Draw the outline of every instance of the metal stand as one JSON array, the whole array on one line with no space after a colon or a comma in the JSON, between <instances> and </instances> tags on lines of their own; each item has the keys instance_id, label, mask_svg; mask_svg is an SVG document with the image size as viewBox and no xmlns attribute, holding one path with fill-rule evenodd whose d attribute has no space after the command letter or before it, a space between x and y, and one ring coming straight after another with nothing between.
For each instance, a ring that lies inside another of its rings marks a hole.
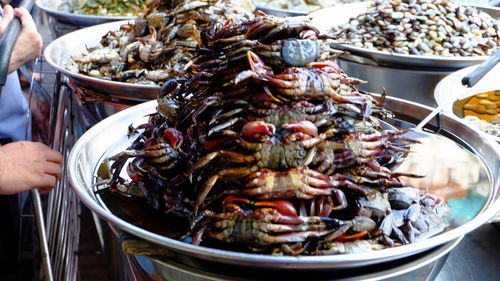
<instances>
[{"instance_id":1,"label":"metal stand","mask_svg":"<svg viewBox=\"0 0 500 281\"><path fill-rule=\"evenodd\" d=\"M43 261L44 280L70 281L78 279L78 260L79 256L81 204L67 182L65 166L63 164L62 177L56 188L46 196L41 197L34 195L35 200L40 199L39 208L35 208L40 232L40 242ZM127 107L132 104L108 103L102 98L95 99L83 90L71 86L67 78L50 67L43 58L39 59L40 74L43 78L43 82L33 81L32 91L43 92L41 96L49 96L50 112L50 126L48 142L52 148L61 152L65 159L76 140L89 128L101 120L113 113ZM137 267L132 266L128 258L121 250L121 246L106 224L102 224L97 216L92 213L101 248L107 257L115 272L111 273L115 280L139 281L144 280L138 272ZM59 22L41 13L41 19L46 25L45 31L50 33L43 38L51 40L79 28L65 23ZM51 90L45 91L43 86L49 82ZM43 224L43 213L44 209L46 214ZM44 204L45 208L40 207Z\"/></svg>"},{"instance_id":2,"label":"metal stand","mask_svg":"<svg viewBox=\"0 0 500 281\"><path fill-rule=\"evenodd\" d=\"M40 196L37 190L31 193L34 207L35 219L37 224L40 247L40 253L42 261L42 275L37 279L50 281L55 280L76 280L78 271L78 252L80 232L80 215L81 211L80 202L67 183L64 167L65 159L74 143L78 132L75 120L75 111L76 105L69 89L61 87L58 81L62 78L45 61L41 56L36 62L31 72L28 68L22 68L20 73L30 81L29 100L31 109L47 109L38 113L42 119L49 120L45 126L33 122L32 140L43 142L62 153L64 158L62 176L55 189L46 196ZM42 36L46 40L52 40L53 36ZM21 219L32 216L21 213ZM37 17L39 21L45 21L41 13L42 18ZM35 10L34 15L35 20L38 15ZM37 81L33 78L37 76L41 79ZM21 234L21 238L27 236ZM20 232L24 232L21 227Z\"/></svg>"},{"instance_id":3,"label":"metal stand","mask_svg":"<svg viewBox=\"0 0 500 281\"><path fill-rule=\"evenodd\" d=\"M47 238L44 224L44 220L41 199L38 190L33 190L31 192L35 209L35 215L38 228L40 244L41 248L42 260L44 271L45 280L50 281L54 280L53 278L51 262L49 254L49 249L47 243Z\"/></svg>"},{"instance_id":4,"label":"metal stand","mask_svg":"<svg viewBox=\"0 0 500 281\"><path fill-rule=\"evenodd\" d=\"M43 265L44 280L76 280L77 274L80 219L80 202L67 183L66 177L63 176L57 184L56 188L42 199L36 190L32 192L36 222L38 227L40 247ZM50 125L47 141L52 148L62 153L65 159L75 141L76 130L73 125L75 117L73 113L75 106L74 102L69 92L57 87L52 96L49 95L51 112ZM32 81L30 92L30 101L39 100L42 93L47 94L43 87L37 82ZM50 79L50 74L55 75L55 70L51 72L42 70L33 72L52 83L57 80ZM39 60L41 70L44 66L43 58ZM42 200L45 204L45 218ZM65 175L64 164L62 174ZM44 140L43 137L37 140Z\"/></svg>"}]
</instances>

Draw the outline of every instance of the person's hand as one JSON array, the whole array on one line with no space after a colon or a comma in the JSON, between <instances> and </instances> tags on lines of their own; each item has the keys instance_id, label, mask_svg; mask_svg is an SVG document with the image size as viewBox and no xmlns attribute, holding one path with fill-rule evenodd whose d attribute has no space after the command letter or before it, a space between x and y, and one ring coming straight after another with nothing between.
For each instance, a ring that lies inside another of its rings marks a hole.
<instances>
[{"instance_id":1,"label":"person's hand","mask_svg":"<svg viewBox=\"0 0 500 281\"><path fill-rule=\"evenodd\" d=\"M58 152L41 143L21 141L4 145L0 147L0 194L14 194L34 189L39 189L41 193L46 193L55 187L57 181L61 175L62 155Z\"/></svg>"},{"instance_id":2,"label":"person's hand","mask_svg":"<svg viewBox=\"0 0 500 281\"><path fill-rule=\"evenodd\" d=\"M5 5L2 20L0 23L0 37L3 35L8 24L13 20L14 16L20 19L22 28L19 36L17 40L12 53L8 72L10 73L16 70L23 65L39 56L42 49L42 40L41 36L38 32L35 24L28 10L23 7L14 9L9 5Z\"/></svg>"}]
</instances>

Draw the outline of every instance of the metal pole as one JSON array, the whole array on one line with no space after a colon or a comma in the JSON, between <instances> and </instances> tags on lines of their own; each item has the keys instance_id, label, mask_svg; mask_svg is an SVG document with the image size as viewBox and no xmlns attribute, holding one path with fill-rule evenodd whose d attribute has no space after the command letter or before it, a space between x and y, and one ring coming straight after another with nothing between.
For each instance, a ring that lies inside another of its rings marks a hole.
<instances>
[{"instance_id":1,"label":"metal pole","mask_svg":"<svg viewBox=\"0 0 500 281\"><path fill-rule=\"evenodd\" d=\"M35 189L31 191L34 206L35 216L37 224L39 235L40 247L45 276L45 281L53 281L52 268L49 254L49 250L47 242L47 238L45 230L45 226L43 213L41 199L38 190Z\"/></svg>"}]
</instances>

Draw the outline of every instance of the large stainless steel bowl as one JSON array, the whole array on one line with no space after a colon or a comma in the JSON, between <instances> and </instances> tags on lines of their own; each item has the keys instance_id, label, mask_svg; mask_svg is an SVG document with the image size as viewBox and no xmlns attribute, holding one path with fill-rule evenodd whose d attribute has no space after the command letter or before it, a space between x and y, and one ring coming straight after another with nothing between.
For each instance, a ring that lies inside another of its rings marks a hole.
<instances>
[{"instance_id":1,"label":"large stainless steel bowl","mask_svg":"<svg viewBox=\"0 0 500 281\"><path fill-rule=\"evenodd\" d=\"M116 21L134 19L134 17L124 16L100 16L77 14L57 10L56 7L63 1L53 0L36 0L35 3L36 6L51 16L58 20L80 27L86 27L94 25Z\"/></svg>"},{"instance_id":2,"label":"large stainless steel bowl","mask_svg":"<svg viewBox=\"0 0 500 281\"><path fill-rule=\"evenodd\" d=\"M348 50L351 54L339 57L338 64L348 75L368 81L365 85L358 85L359 89L372 92L381 92L385 89L391 95L401 98L432 106L436 105L434 97L434 88L440 80L460 68L477 64L488 57L464 58L450 58L391 54L386 52L374 51L350 46L343 44L338 46L342 49ZM315 25L324 32L330 30L332 26L339 26L346 23L350 18L364 11L369 3L368 2L340 5L319 11L311 14ZM500 9L491 7L475 7L486 12L495 18L500 18Z\"/></svg>"},{"instance_id":3,"label":"large stainless steel bowl","mask_svg":"<svg viewBox=\"0 0 500 281\"><path fill-rule=\"evenodd\" d=\"M156 99L160 90L160 86L134 84L107 80L96 78L78 73L74 67L71 67L72 57L80 56L82 51L86 50L87 47L91 47L98 46L102 37L111 30L118 30L120 26L130 21L118 21L94 26L78 30L65 35L58 38L49 44L44 51L44 57L49 64L57 70L61 72L78 85L96 92L102 95L107 95L112 98L135 101L147 101Z\"/></svg>"},{"instance_id":4,"label":"large stainless steel bowl","mask_svg":"<svg viewBox=\"0 0 500 281\"><path fill-rule=\"evenodd\" d=\"M351 55L345 56L346 59L364 64L397 67L403 67L415 69L419 68L424 69L436 69L440 70L447 69L458 69L480 63L489 57L488 56L466 57L448 57L413 55L398 54L352 46L348 44L333 44L338 48L348 51ZM371 4L371 2L356 3L339 5L317 11L310 14L313 20L313 24L323 32L329 32L332 27L340 27L348 23L349 19L363 13ZM500 17L500 9L489 7L481 7L477 6L475 7L487 13L496 18Z\"/></svg>"},{"instance_id":5,"label":"large stainless steel bowl","mask_svg":"<svg viewBox=\"0 0 500 281\"><path fill-rule=\"evenodd\" d=\"M356 267L389 261L410 256L443 244L455 239L475 229L495 214L500 204L500 179L498 175L500 171L500 147L496 142L482 137L477 130L465 126L455 119L443 114L439 115L438 126L428 126L433 129L450 141L452 146L456 146L453 141L475 154L474 159L484 166L485 172L484 178L487 178L486 190L480 196L476 209L470 217L451 217L452 224L446 231L431 238L411 244L368 253L325 256L273 256L235 252L192 245L166 237L137 226L111 212L95 193L95 177L97 168L104 158L119 152L126 148L131 142L126 135L128 126L132 123L136 125L146 121L146 115L155 112L156 102L152 101L129 108L100 122L85 133L74 146L68 160L68 172L71 184L77 194L86 205L108 222L125 231L164 247L171 251L188 258L195 258L224 264L243 265L247 267L254 267L284 269L326 269ZM386 108L398 114L399 125L407 127L423 119L432 109L422 105L389 97L384 104ZM470 208L469 204L461 207ZM473 185L471 189L479 188Z\"/></svg>"},{"instance_id":6,"label":"large stainless steel bowl","mask_svg":"<svg viewBox=\"0 0 500 281\"><path fill-rule=\"evenodd\" d=\"M341 280L345 281L364 280L383 280L387 281L406 280L434 280L439 273L446 260L449 253L462 240L459 238L440 246L419 255L391 262L353 269L322 271L316 271L313 275L309 272L262 270L243 269L239 267L217 266L209 264L194 267L177 261L173 258L158 260L158 259L141 256L137 256L131 257L131 260L139 266L145 274L159 276L164 280L214 281L225 280L240 281L263 280L320 280L324 281L329 280Z\"/></svg>"}]
</instances>

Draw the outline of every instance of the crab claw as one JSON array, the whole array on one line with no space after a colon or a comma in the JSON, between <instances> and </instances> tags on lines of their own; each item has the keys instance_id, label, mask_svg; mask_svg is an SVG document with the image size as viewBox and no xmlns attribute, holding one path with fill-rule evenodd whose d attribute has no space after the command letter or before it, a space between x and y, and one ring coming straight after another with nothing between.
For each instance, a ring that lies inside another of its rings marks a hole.
<instances>
[{"instance_id":1,"label":"crab claw","mask_svg":"<svg viewBox=\"0 0 500 281\"><path fill-rule=\"evenodd\" d=\"M228 211L231 207L235 206L239 203L248 204L248 205L252 204L257 207L269 207L274 209L278 211L282 216L298 217L297 212L293 204L288 201L283 200L271 201L263 201L253 202L246 198L237 197L233 195L229 195L223 200L223 204L225 211Z\"/></svg>"},{"instance_id":2,"label":"crab claw","mask_svg":"<svg viewBox=\"0 0 500 281\"><path fill-rule=\"evenodd\" d=\"M173 128L169 128L165 130L164 135L169 141L171 145L174 149L177 149L182 145L183 141L183 136L181 132Z\"/></svg>"},{"instance_id":3,"label":"crab claw","mask_svg":"<svg viewBox=\"0 0 500 281\"><path fill-rule=\"evenodd\" d=\"M292 203L288 201L282 200L278 200L276 201L260 201L255 203L255 206L262 207L271 207L275 209L281 214L285 216L295 217L299 217L296 210Z\"/></svg>"},{"instance_id":4,"label":"crab claw","mask_svg":"<svg viewBox=\"0 0 500 281\"><path fill-rule=\"evenodd\" d=\"M143 147L146 148L154 146L158 144L158 141L154 138L150 138L145 141L144 142Z\"/></svg>"},{"instance_id":5,"label":"crab claw","mask_svg":"<svg viewBox=\"0 0 500 281\"><path fill-rule=\"evenodd\" d=\"M141 178L141 175L136 170L132 168L132 165L128 165L126 170L128 175L133 182L139 182Z\"/></svg>"},{"instance_id":6,"label":"crab claw","mask_svg":"<svg viewBox=\"0 0 500 281\"><path fill-rule=\"evenodd\" d=\"M281 103L281 101L268 92L263 92L256 94L253 98L253 102L260 105L264 104L268 104L271 102Z\"/></svg>"},{"instance_id":7,"label":"crab claw","mask_svg":"<svg viewBox=\"0 0 500 281\"><path fill-rule=\"evenodd\" d=\"M293 122L285 124L282 127L285 129L291 129L307 134L311 136L316 137L318 136L318 130L315 124L309 121L299 121L297 122Z\"/></svg>"},{"instance_id":8,"label":"crab claw","mask_svg":"<svg viewBox=\"0 0 500 281\"><path fill-rule=\"evenodd\" d=\"M244 81L245 81L251 78L257 78L258 74L255 72L251 70L247 70L238 74L228 85L233 84L233 85L237 85Z\"/></svg>"},{"instance_id":9,"label":"crab claw","mask_svg":"<svg viewBox=\"0 0 500 281\"><path fill-rule=\"evenodd\" d=\"M335 73L340 74L342 72L339 66L336 62L332 61L324 61L320 62L312 62L307 65L307 67L311 67L323 69L321 68L328 68L329 70L333 70Z\"/></svg>"},{"instance_id":10,"label":"crab claw","mask_svg":"<svg viewBox=\"0 0 500 281\"><path fill-rule=\"evenodd\" d=\"M237 197L233 195L230 195L223 199L223 205L224 211L226 211L230 210L231 207L237 206L237 203L249 204L252 202L249 200L250 199Z\"/></svg>"},{"instance_id":11,"label":"crab claw","mask_svg":"<svg viewBox=\"0 0 500 281\"><path fill-rule=\"evenodd\" d=\"M318 34L313 30L305 30L299 33L299 38L304 39L317 40L318 38Z\"/></svg>"},{"instance_id":12,"label":"crab claw","mask_svg":"<svg viewBox=\"0 0 500 281\"><path fill-rule=\"evenodd\" d=\"M249 51L247 53L248 62L252 71L256 73L256 74L260 76L263 75L273 75L273 73L272 69L263 62L258 55L253 52Z\"/></svg>"},{"instance_id":13,"label":"crab claw","mask_svg":"<svg viewBox=\"0 0 500 281\"><path fill-rule=\"evenodd\" d=\"M274 134L275 130L276 130L274 125L260 121L251 121L244 125L242 129L243 135L248 138L254 140L258 140L263 137L266 136L270 136Z\"/></svg>"},{"instance_id":14,"label":"crab claw","mask_svg":"<svg viewBox=\"0 0 500 281\"><path fill-rule=\"evenodd\" d=\"M264 12L260 10L257 10L254 14L255 17L264 17L268 15Z\"/></svg>"}]
</instances>

